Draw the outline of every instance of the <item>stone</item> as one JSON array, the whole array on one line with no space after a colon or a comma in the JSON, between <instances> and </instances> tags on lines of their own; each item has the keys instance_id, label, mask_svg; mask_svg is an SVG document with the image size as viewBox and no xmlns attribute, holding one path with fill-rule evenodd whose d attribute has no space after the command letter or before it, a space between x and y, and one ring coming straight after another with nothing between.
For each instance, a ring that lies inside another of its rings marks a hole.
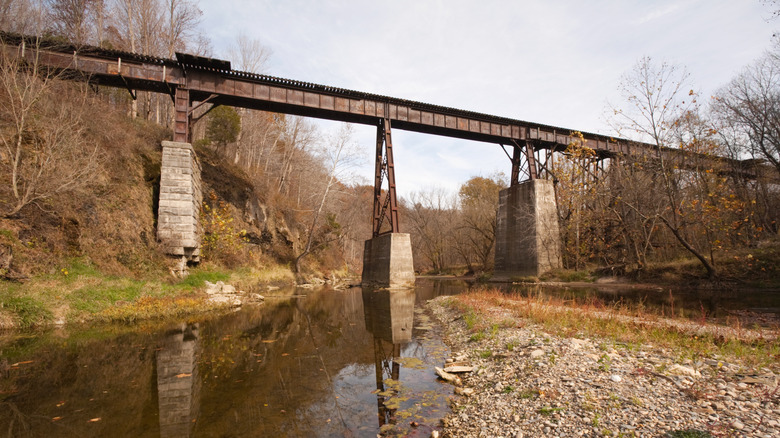
<instances>
[{"instance_id":1,"label":"stone","mask_svg":"<svg viewBox=\"0 0 780 438\"><path fill-rule=\"evenodd\" d=\"M469 373L473 371L473 367L469 366L448 366L444 368L444 371L450 373Z\"/></svg>"},{"instance_id":2,"label":"stone","mask_svg":"<svg viewBox=\"0 0 780 438\"><path fill-rule=\"evenodd\" d=\"M533 359L537 359L543 357L545 353L543 350L539 349L535 350L530 353L530 357Z\"/></svg>"},{"instance_id":3,"label":"stone","mask_svg":"<svg viewBox=\"0 0 780 438\"><path fill-rule=\"evenodd\" d=\"M474 393L474 389L470 388L465 388L457 387L454 389L454 393L458 395L469 396L473 395Z\"/></svg>"},{"instance_id":4,"label":"stone","mask_svg":"<svg viewBox=\"0 0 780 438\"><path fill-rule=\"evenodd\" d=\"M692 368L678 364L674 364L667 369L667 373L672 375L689 376L691 377L700 378L701 376L700 372Z\"/></svg>"},{"instance_id":5,"label":"stone","mask_svg":"<svg viewBox=\"0 0 780 438\"><path fill-rule=\"evenodd\" d=\"M218 284L212 283L206 280L204 283L206 288L205 291L207 294L212 295L217 294L221 292L222 288L221 282L216 283Z\"/></svg>"},{"instance_id":6,"label":"stone","mask_svg":"<svg viewBox=\"0 0 780 438\"><path fill-rule=\"evenodd\" d=\"M610 378L613 382L621 382L622 380L622 378L618 375L611 375Z\"/></svg>"},{"instance_id":7,"label":"stone","mask_svg":"<svg viewBox=\"0 0 780 438\"><path fill-rule=\"evenodd\" d=\"M460 379L456 376L456 375L445 372L442 368L436 367L435 366L435 371L438 376L444 380L455 384L459 386Z\"/></svg>"},{"instance_id":8,"label":"stone","mask_svg":"<svg viewBox=\"0 0 780 438\"><path fill-rule=\"evenodd\" d=\"M201 169L191 145L187 143L182 143L163 141L162 146L163 150L161 167L160 192L158 211L158 228L157 239L166 253L177 256L185 256L188 261L195 262L199 261L199 252L201 235L199 220L202 198L200 177Z\"/></svg>"}]
</instances>

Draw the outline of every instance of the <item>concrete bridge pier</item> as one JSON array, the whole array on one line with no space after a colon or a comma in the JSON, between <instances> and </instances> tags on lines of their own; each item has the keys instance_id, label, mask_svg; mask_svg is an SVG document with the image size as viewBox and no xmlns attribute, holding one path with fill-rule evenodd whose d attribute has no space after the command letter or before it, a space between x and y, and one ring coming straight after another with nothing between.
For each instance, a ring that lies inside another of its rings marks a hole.
<instances>
[{"instance_id":1,"label":"concrete bridge pier","mask_svg":"<svg viewBox=\"0 0 780 438\"><path fill-rule=\"evenodd\" d=\"M410 288L414 286L415 278L410 235L406 233L387 233L365 241L363 262L362 283L365 287Z\"/></svg>"},{"instance_id":2,"label":"concrete bridge pier","mask_svg":"<svg viewBox=\"0 0 780 438\"><path fill-rule=\"evenodd\" d=\"M508 280L513 277L530 276L538 276L544 272L561 267L560 237L553 182L545 179L533 179L514 185L500 192L496 229L495 268L494 280Z\"/></svg>"},{"instance_id":3,"label":"concrete bridge pier","mask_svg":"<svg viewBox=\"0 0 780 438\"><path fill-rule=\"evenodd\" d=\"M186 270L186 262L200 262L201 227L199 219L202 200L201 183L201 168L194 151L190 143L162 141L162 157L158 215L157 238L166 253L180 258L182 265L179 270Z\"/></svg>"}]
</instances>

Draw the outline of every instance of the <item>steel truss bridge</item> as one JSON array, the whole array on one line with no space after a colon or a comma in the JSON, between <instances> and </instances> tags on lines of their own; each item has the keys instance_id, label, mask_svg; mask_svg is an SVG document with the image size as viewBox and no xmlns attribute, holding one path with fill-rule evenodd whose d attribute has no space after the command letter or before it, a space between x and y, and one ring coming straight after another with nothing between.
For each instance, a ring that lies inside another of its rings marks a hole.
<instances>
[{"instance_id":1,"label":"steel truss bridge","mask_svg":"<svg viewBox=\"0 0 780 438\"><path fill-rule=\"evenodd\" d=\"M178 53L174 60L90 46L76 46L34 37L0 32L5 53L61 72L69 79L83 80L93 84L127 89L135 100L137 90L168 94L173 99L175 118L173 141L190 143L193 112L207 104L238 107L375 126L377 130L373 225L374 236L399 230L391 128L497 144L503 147L512 164L511 185L517 185L521 180L552 176L548 165L551 155L583 140L596 155L585 164L594 175L607 159L626 158L630 159L663 158L679 164L695 156L722 171L756 178L755 162L694 154L674 149L586 132L576 133L570 129L381 95L271 76L233 70L229 61Z\"/></svg>"}]
</instances>

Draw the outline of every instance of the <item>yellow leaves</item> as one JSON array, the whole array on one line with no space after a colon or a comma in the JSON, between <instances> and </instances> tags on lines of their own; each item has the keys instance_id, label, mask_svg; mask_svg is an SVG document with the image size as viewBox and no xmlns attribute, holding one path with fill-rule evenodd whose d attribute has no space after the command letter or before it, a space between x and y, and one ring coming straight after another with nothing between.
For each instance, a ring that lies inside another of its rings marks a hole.
<instances>
[{"instance_id":1,"label":"yellow leaves","mask_svg":"<svg viewBox=\"0 0 780 438\"><path fill-rule=\"evenodd\" d=\"M181 373L174 376L177 378L181 378L190 377L193 375L190 373Z\"/></svg>"}]
</instances>

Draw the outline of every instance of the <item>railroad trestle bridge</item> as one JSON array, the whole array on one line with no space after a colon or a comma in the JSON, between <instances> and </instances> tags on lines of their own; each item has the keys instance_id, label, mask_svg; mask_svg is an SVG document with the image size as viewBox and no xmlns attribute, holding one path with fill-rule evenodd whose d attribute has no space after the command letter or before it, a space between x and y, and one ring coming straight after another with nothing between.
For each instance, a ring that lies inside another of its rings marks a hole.
<instances>
[{"instance_id":1,"label":"railroad trestle bridge","mask_svg":"<svg viewBox=\"0 0 780 438\"><path fill-rule=\"evenodd\" d=\"M174 102L174 139L162 143L163 154L158 219L158 239L169 254L191 260L198 260L200 243L200 169L191 144L191 129L194 113L223 105L376 126L376 138L372 239L365 241L363 283L391 287L408 286L415 282L409 234L400 233L391 130L397 129L491 143L503 148L511 164L510 187L500 192L496 237L495 266L496 276L533 275L560 266L560 248L552 169L548 168L553 153L564 152L569 145L583 143L596 154L583 165L594 177L607 159L660 157L682 163L694 155L679 150L553 126L340 88L233 70L229 61L176 53L176 59L167 59L89 46L76 46L39 40L35 37L0 33L5 53L63 72L71 79L83 80L93 84L127 89L135 99L137 90L169 94ZM752 169L735 160L702 155L698 157L721 168L751 174Z\"/></svg>"}]
</instances>

